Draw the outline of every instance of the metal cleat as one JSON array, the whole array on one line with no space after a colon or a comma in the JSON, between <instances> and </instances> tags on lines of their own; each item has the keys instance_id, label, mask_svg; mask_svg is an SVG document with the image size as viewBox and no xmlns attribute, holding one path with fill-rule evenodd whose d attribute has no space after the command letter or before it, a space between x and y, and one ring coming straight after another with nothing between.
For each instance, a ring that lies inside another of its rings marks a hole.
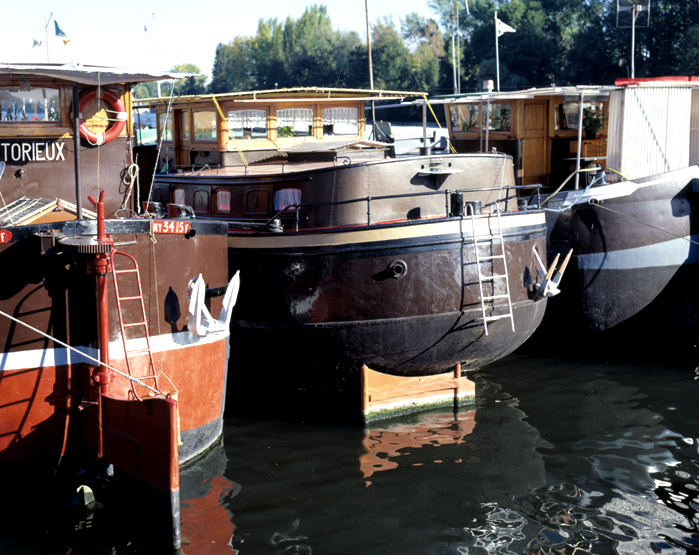
<instances>
[{"instance_id":1,"label":"metal cleat","mask_svg":"<svg viewBox=\"0 0 699 555\"><path fill-rule=\"evenodd\" d=\"M535 244L532 249L536 260L536 268L538 279L534 286L538 296L542 298L552 297L561 292L558 286L569 261L572 255L573 249L570 249L554 276L554 272L560 257L560 253L557 254L551 266L547 269L540 256Z\"/></svg>"}]
</instances>

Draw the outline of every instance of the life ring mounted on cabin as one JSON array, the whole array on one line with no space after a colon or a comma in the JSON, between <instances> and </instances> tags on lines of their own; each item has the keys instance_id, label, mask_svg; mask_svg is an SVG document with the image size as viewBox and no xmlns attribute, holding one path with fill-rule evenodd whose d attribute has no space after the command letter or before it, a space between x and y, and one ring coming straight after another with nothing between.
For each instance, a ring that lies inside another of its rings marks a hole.
<instances>
[{"instance_id":1,"label":"life ring mounted on cabin","mask_svg":"<svg viewBox=\"0 0 699 555\"><path fill-rule=\"evenodd\" d=\"M79 132L81 137L91 144L99 146L109 142L118 137L124 128L128 117L124 104L119 97L109 90L101 88L99 95L102 101L106 104L105 111L107 114L107 120L111 121L111 125L102 133L96 133L88 128L83 117L83 111L90 101L97 99L98 95L98 88L92 88L80 92L78 105L79 117Z\"/></svg>"}]
</instances>

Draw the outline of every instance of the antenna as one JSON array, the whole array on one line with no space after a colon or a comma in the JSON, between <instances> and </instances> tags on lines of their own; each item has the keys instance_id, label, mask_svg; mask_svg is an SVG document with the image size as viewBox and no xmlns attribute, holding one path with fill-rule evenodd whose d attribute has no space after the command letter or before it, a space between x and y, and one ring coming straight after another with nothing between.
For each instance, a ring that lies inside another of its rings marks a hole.
<instances>
[{"instance_id":1,"label":"antenna","mask_svg":"<svg viewBox=\"0 0 699 555\"><path fill-rule=\"evenodd\" d=\"M632 29L631 50L631 78L635 78L635 30L637 26L642 27L648 27L650 18L650 8L651 0L617 0L617 28L626 28L630 27Z\"/></svg>"}]
</instances>

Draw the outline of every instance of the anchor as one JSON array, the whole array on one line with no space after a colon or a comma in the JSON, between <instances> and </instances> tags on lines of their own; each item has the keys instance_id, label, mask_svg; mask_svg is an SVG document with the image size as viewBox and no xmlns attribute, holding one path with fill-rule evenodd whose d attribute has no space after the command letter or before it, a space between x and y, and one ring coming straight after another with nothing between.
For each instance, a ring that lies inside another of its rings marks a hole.
<instances>
[{"instance_id":1,"label":"anchor","mask_svg":"<svg viewBox=\"0 0 699 555\"><path fill-rule=\"evenodd\" d=\"M535 285L537 295L543 298L551 297L556 295L561 292L558 286L569 261L572 255L573 249L571 248L568 252L554 277L554 272L560 257L560 253L557 253L552 265L547 269L540 256L535 244L532 249L536 259L536 268L539 280Z\"/></svg>"}]
</instances>

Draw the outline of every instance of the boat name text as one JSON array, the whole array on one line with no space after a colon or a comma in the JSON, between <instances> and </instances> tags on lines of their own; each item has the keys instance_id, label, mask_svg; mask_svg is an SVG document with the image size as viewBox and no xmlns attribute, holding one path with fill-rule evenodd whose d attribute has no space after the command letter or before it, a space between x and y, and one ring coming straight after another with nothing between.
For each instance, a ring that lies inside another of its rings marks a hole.
<instances>
[{"instance_id":1,"label":"boat name text","mask_svg":"<svg viewBox=\"0 0 699 555\"><path fill-rule=\"evenodd\" d=\"M156 233L185 234L189 232L191 228L191 223L187 221L163 220L151 220L151 232Z\"/></svg>"},{"instance_id":2,"label":"boat name text","mask_svg":"<svg viewBox=\"0 0 699 555\"><path fill-rule=\"evenodd\" d=\"M65 161L63 150L65 142L24 142L20 143L0 142L0 154L4 162L24 162L47 161Z\"/></svg>"}]
</instances>

